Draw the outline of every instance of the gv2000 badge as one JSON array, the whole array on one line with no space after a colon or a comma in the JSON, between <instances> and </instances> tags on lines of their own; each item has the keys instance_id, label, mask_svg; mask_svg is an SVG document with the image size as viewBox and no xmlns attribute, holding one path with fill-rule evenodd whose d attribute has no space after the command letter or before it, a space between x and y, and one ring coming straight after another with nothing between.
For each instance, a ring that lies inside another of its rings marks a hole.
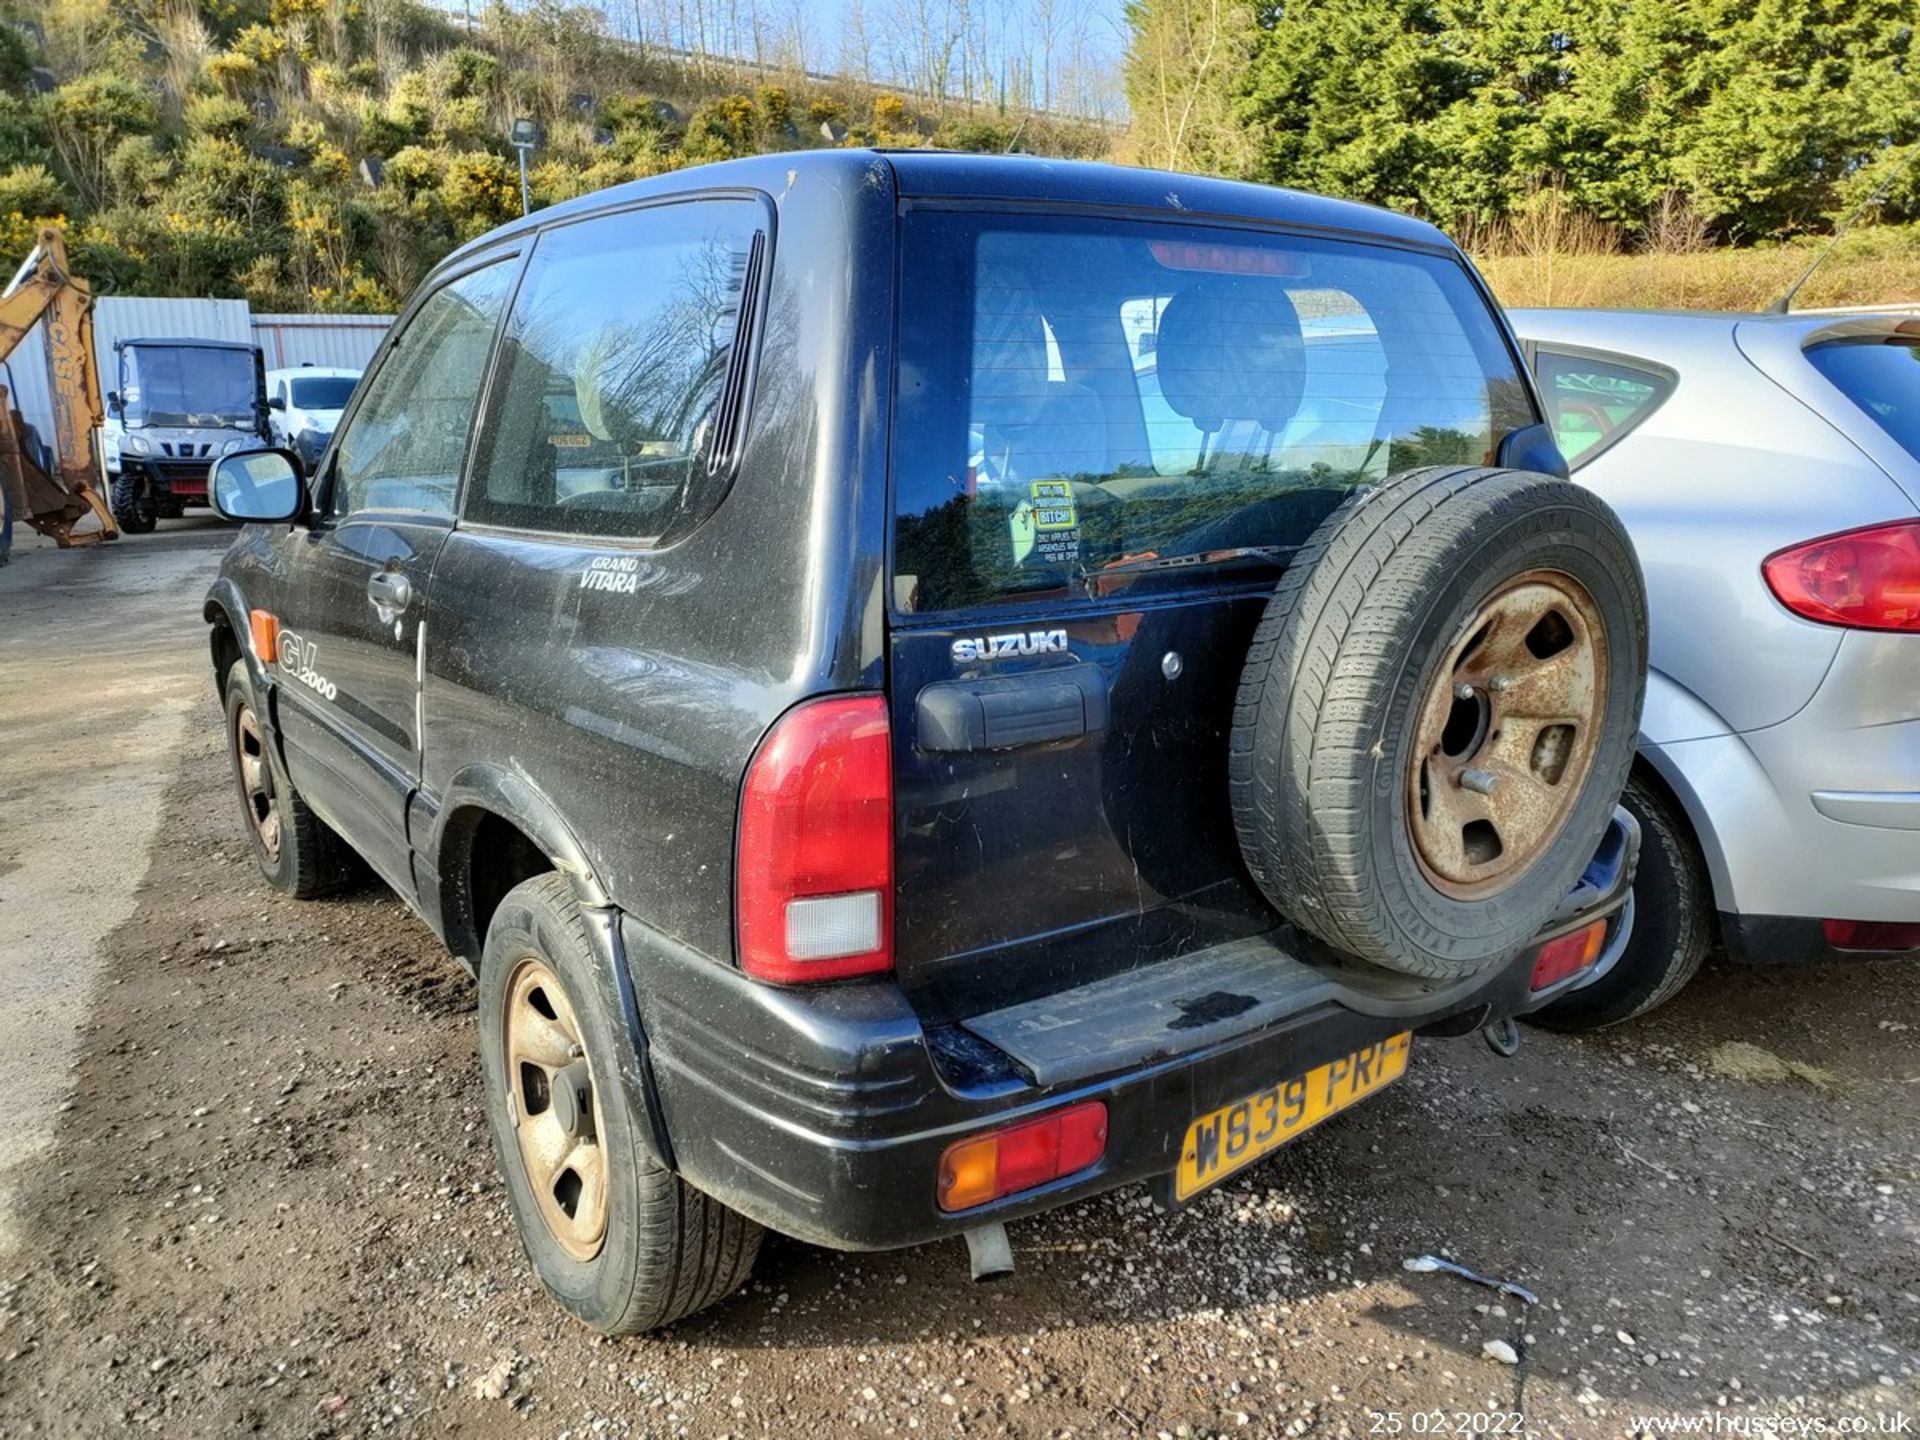
<instances>
[{"instance_id":1,"label":"gv2000 badge","mask_svg":"<svg viewBox=\"0 0 1920 1440\"><path fill-rule=\"evenodd\" d=\"M959 638L953 641L950 647L952 662L958 665L1009 658L1068 652L1067 632L1062 628L1041 631Z\"/></svg>"},{"instance_id":2,"label":"gv2000 badge","mask_svg":"<svg viewBox=\"0 0 1920 1440\"><path fill-rule=\"evenodd\" d=\"M317 645L292 632L282 630L278 642L278 658L281 670L292 679L308 687L329 701L337 699L337 686L316 671L314 667L317 660Z\"/></svg>"}]
</instances>

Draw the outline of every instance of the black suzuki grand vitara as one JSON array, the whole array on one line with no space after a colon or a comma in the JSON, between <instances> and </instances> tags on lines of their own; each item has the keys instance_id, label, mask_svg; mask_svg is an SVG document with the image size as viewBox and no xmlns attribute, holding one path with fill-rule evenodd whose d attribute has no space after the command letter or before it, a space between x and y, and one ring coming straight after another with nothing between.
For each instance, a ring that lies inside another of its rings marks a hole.
<instances>
[{"instance_id":1,"label":"black suzuki grand vitara","mask_svg":"<svg viewBox=\"0 0 1920 1440\"><path fill-rule=\"evenodd\" d=\"M1607 966L1621 943L1635 838L1616 818L1644 684L1646 615L1635 555L1606 506L1568 481L1510 331L1462 253L1430 226L1388 212L1245 184L1039 159L838 151L765 157L668 175L558 205L471 242L439 267L398 319L312 477L282 450L229 456L212 474L218 509L248 521L205 605L241 808L265 877L295 897L338 886L364 861L475 971L489 1119L526 1249L554 1297L592 1327L633 1332L685 1317L743 1282L765 1226L821 1245L871 1250L966 1234L983 1268L1005 1252L1002 1222L1135 1181L1177 1206L1403 1073L1412 1037L1496 1030Z\"/></svg>"}]
</instances>

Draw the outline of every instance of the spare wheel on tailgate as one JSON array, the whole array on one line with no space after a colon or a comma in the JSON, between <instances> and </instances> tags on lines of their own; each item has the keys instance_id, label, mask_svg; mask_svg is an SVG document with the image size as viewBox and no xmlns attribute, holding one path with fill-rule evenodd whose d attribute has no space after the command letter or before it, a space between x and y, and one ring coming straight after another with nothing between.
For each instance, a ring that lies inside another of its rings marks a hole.
<instances>
[{"instance_id":1,"label":"spare wheel on tailgate","mask_svg":"<svg viewBox=\"0 0 1920 1440\"><path fill-rule=\"evenodd\" d=\"M1535 935L1589 863L1631 766L1644 681L1648 616L1635 552L1611 509L1584 488L1543 474L1481 467L1426 467L1355 493L1321 523L1280 583L1248 650L1231 736L1230 788L1239 843L1256 884L1286 917L1333 947L1397 971L1440 980L1466 975L1510 956Z\"/></svg>"}]
</instances>

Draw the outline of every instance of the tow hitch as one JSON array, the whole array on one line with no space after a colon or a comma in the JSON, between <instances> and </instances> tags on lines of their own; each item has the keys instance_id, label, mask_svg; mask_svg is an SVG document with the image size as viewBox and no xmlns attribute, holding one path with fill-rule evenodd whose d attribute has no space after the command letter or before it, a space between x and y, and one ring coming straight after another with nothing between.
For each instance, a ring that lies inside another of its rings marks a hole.
<instances>
[{"instance_id":1,"label":"tow hitch","mask_svg":"<svg viewBox=\"0 0 1920 1440\"><path fill-rule=\"evenodd\" d=\"M1487 1024L1481 1029L1481 1036L1491 1051L1504 1058L1511 1058L1518 1054L1521 1043L1521 1033L1515 1020L1508 1018Z\"/></svg>"}]
</instances>

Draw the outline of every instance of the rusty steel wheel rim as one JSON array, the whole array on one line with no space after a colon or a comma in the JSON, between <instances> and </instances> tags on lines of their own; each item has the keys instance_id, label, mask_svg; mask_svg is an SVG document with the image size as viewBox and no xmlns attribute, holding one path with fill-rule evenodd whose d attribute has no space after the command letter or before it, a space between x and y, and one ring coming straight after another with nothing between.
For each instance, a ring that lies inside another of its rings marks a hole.
<instances>
[{"instance_id":1,"label":"rusty steel wheel rim","mask_svg":"<svg viewBox=\"0 0 1920 1440\"><path fill-rule=\"evenodd\" d=\"M234 743L238 777L244 802L256 836L269 861L277 861L281 846L281 814L272 771L254 712L245 704L237 708L234 725Z\"/></svg>"},{"instance_id":2,"label":"rusty steel wheel rim","mask_svg":"<svg viewBox=\"0 0 1920 1440\"><path fill-rule=\"evenodd\" d=\"M515 1134L524 1169L550 1235L573 1259L584 1262L595 1258L605 1241L608 1205L606 1156L598 1137L594 1084L573 1009L557 978L541 959L530 955L519 960L509 980L503 1027L503 1046Z\"/></svg>"},{"instance_id":3,"label":"rusty steel wheel rim","mask_svg":"<svg viewBox=\"0 0 1920 1440\"><path fill-rule=\"evenodd\" d=\"M1607 639L1597 607L1586 587L1565 573L1538 569L1515 578L1486 600L1464 627L1439 670L1422 706L1408 770L1408 824L1418 864L1434 888L1458 900L1484 899L1515 884L1558 837L1593 765L1607 700Z\"/></svg>"}]
</instances>

